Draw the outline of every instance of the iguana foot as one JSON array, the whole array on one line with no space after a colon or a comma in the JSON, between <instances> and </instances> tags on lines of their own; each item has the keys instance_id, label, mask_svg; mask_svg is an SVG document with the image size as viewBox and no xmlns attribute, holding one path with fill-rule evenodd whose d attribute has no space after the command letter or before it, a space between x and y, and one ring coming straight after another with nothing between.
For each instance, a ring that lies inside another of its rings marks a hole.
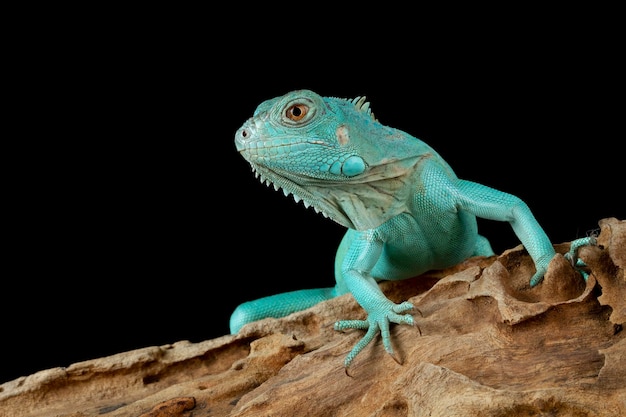
<instances>
[{"instance_id":1,"label":"iguana foot","mask_svg":"<svg viewBox=\"0 0 626 417\"><path fill-rule=\"evenodd\" d=\"M584 246L596 245L598 240L593 236L577 239L571 242L569 251L564 256L582 277L586 282L590 273L581 268L587 266L582 260L578 258L578 250ZM548 267L550 260L541 259L536 262L536 272L530 280L530 286L534 287L542 281Z\"/></svg>"},{"instance_id":2,"label":"iguana foot","mask_svg":"<svg viewBox=\"0 0 626 417\"><path fill-rule=\"evenodd\" d=\"M345 370L348 375L348 368L354 359L376 336L380 330L385 350L386 350L396 362L400 363L394 352L391 342L389 323L406 324L413 326L414 322L413 317L409 314L400 314L413 309L413 305L408 302L397 304L389 302L390 307L385 306L369 313L366 320L343 320L335 323L334 329L340 331L348 329L367 329L366 333L363 337L352 349L345 359L344 364Z\"/></svg>"},{"instance_id":3,"label":"iguana foot","mask_svg":"<svg viewBox=\"0 0 626 417\"><path fill-rule=\"evenodd\" d=\"M583 238L577 239L571 242L570 249L564 256L577 271L581 274L586 282L590 274L581 268L587 266L585 262L578 258L578 251L581 247L586 246L593 246L597 245L597 240L595 236L591 236Z\"/></svg>"}]
</instances>

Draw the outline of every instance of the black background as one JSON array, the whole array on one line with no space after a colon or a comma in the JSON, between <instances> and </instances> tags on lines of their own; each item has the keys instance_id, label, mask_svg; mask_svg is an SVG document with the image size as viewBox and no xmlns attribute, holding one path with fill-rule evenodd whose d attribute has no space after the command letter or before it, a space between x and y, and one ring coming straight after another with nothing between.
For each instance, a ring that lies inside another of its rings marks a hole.
<instances>
[{"instance_id":1,"label":"black background","mask_svg":"<svg viewBox=\"0 0 626 417\"><path fill-rule=\"evenodd\" d=\"M229 313L243 301L283 291L333 285L333 255L344 229L257 181L234 147L234 133L260 102L298 88L308 88L326 96L352 97L365 94L380 122L406 131L432 145L461 176L524 198L554 243L569 241L595 230L603 217L626 218L623 206L623 63L615 53L584 33L565 37L557 30L532 41L522 31L500 34L472 32L446 40L439 35L379 38L374 30L362 35L342 30L293 31L281 26L272 34L242 26L215 33L196 21L191 25L156 25L122 39L99 35L84 48L74 44L53 54L31 73L27 97L16 106L21 132L16 135L22 148L15 156L20 166L14 173L16 197L5 201L14 209L9 219L18 231L10 236L4 278L2 382L42 370L139 348L187 340L197 342L227 334ZM519 243L507 224L481 220L480 227L498 253Z\"/></svg>"}]
</instances>

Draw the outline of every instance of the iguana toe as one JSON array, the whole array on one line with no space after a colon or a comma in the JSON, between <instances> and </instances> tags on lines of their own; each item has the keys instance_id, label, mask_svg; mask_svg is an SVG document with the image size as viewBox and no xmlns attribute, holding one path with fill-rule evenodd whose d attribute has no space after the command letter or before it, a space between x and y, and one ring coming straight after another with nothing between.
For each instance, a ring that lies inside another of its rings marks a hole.
<instances>
[{"instance_id":1,"label":"iguana toe","mask_svg":"<svg viewBox=\"0 0 626 417\"><path fill-rule=\"evenodd\" d=\"M334 323L334 329L338 331L342 331L348 329L362 329L360 330L368 329L369 325L368 321L360 320L341 320Z\"/></svg>"},{"instance_id":2,"label":"iguana toe","mask_svg":"<svg viewBox=\"0 0 626 417\"><path fill-rule=\"evenodd\" d=\"M581 247L586 246L593 246L597 245L597 239L593 236L577 239L571 242L570 246L570 250L564 256L577 271L582 275L586 283L589 273L582 268L587 266L585 262L578 257L578 251Z\"/></svg>"},{"instance_id":3,"label":"iguana toe","mask_svg":"<svg viewBox=\"0 0 626 417\"><path fill-rule=\"evenodd\" d=\"M352 349L346 357L344 361L344 367L347 368L349 367L354 359L365 347L368 344L372 341L377 334L379 329L374 326L370 326L366 333Z\"/></svg>"}]
</instances>

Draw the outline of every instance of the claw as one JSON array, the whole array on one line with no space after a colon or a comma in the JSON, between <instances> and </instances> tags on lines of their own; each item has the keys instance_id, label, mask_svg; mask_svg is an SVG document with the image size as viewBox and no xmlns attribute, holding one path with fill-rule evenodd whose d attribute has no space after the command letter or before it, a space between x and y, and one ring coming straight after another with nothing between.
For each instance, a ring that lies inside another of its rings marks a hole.
<instances>
[{"instance_id":1,"label":"claw","mask_svg":"<svg viewBox=\"0 0 626 417\"><path fill-rule=\"evenodd\" d=\"M402 365L402 361L399 359L395 353L396 352L392 352L388 354L390 354L390 355L394 360L394 361L400 365Z\"/></svg>"}]
</instances>

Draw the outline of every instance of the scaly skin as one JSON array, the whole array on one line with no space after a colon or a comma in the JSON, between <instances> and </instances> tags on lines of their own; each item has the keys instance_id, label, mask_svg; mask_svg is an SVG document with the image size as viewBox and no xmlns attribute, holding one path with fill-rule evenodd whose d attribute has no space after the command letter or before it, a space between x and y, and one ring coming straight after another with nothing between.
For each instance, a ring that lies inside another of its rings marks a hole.
<instances>
[{"instance_id":1,"label":"scaly skin","mask_svg":"<svg viewBox=\"0 0 626 417\"><path fill-rule=\"evenodd\" d=\"M416 276L429 270L450 267L472 256L493 254L489 241L477 232L477 217L508 222L534 261L536 270L529 283L532 287L540 283L556 251L526 204L516 196L473 182L457 178L452 169L435 150L420 140L402 131L378 123L362 96L352 100L320 96L310 90L299 90L261 103L252 117L235 133L235 146L262 181L269 182L288 195L348 228L338 249L335 264L336 287L283 293L241 304L232 314L230 322L231 333L236 333L244 324L267 317L279 317L308 308L321 301L350 292L367 313L367 320L343 320L334 324L337 331L350 328L368 330L344 360L346 371L360 351L380 332L385 350L393 356L389 327L393 323L414 325L413 317L407 313L413 306L407 302L396 304L385 297L376 283L381 280L399 280Z\"/></svg>"}]
</instances>

